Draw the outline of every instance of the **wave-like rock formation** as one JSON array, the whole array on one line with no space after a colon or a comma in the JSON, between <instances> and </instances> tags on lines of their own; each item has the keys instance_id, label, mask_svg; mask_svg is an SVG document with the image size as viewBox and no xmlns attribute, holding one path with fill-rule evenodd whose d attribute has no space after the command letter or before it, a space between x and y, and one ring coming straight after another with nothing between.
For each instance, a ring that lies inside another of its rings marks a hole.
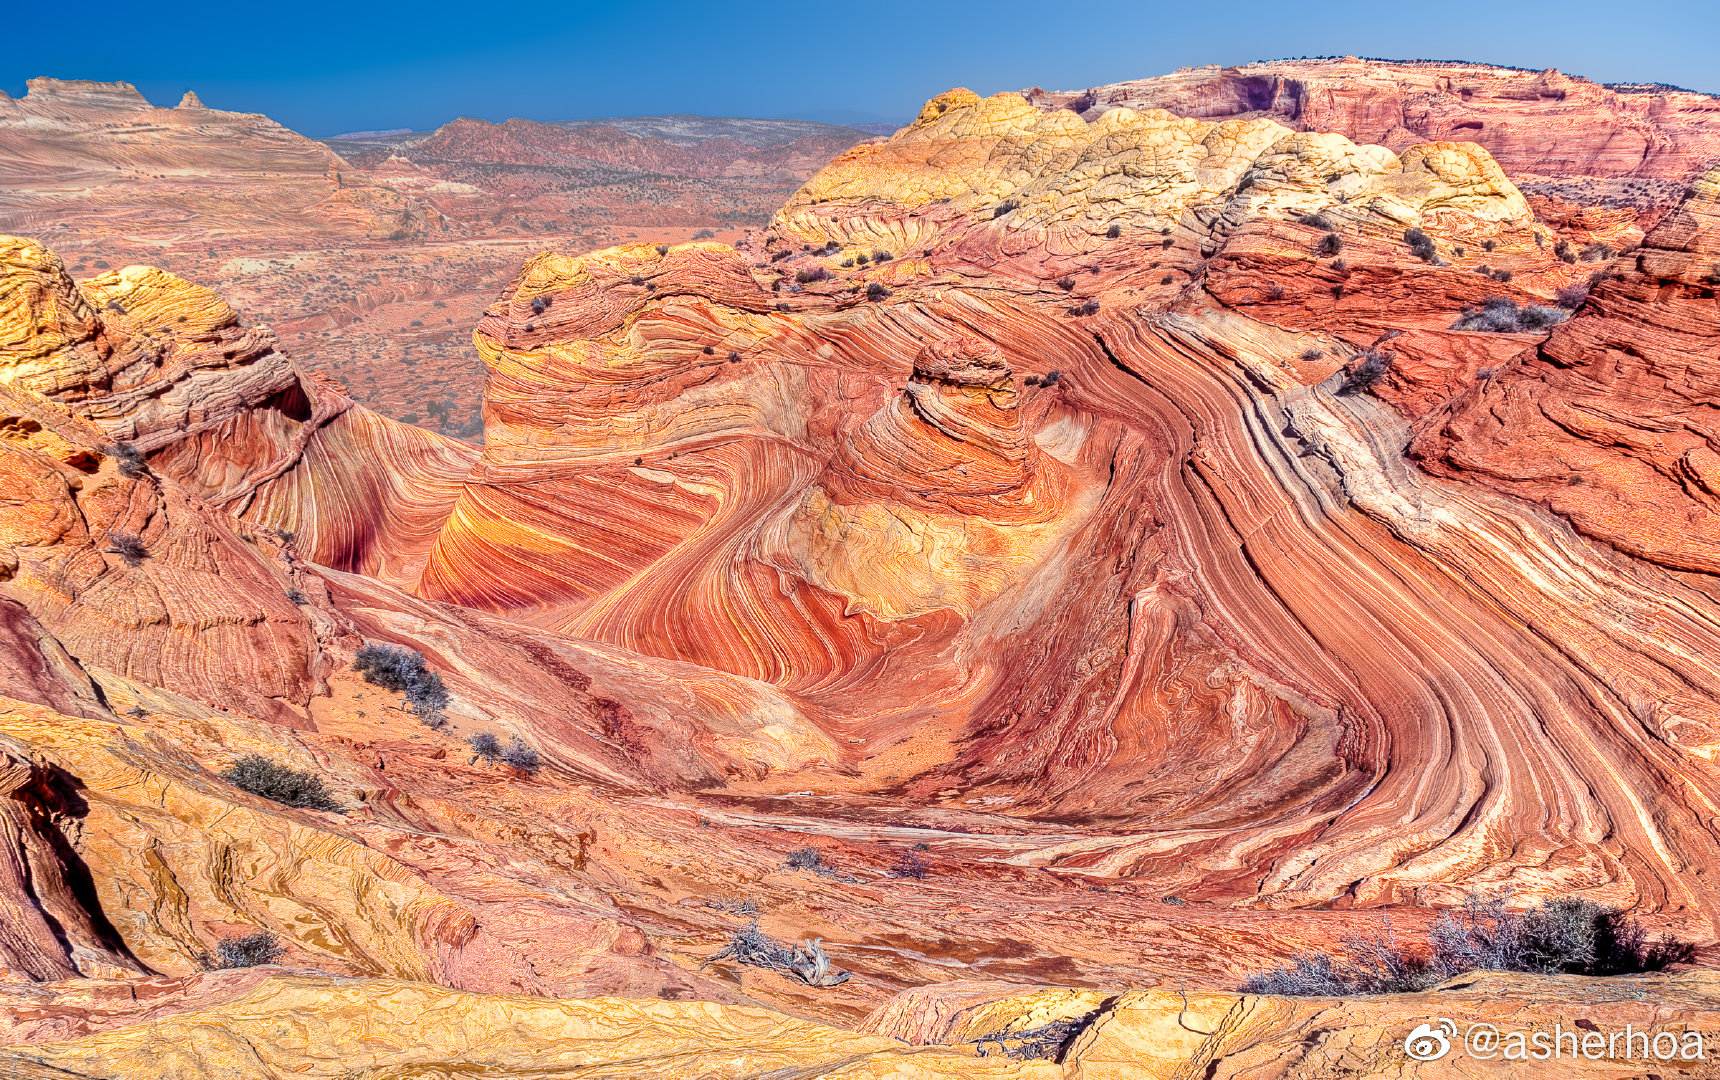
<instances>
[{"instance_id":1,"label":"wave-like rock formation","mask_svg":"<svg viewBox=\"0 0 1720 1080\"><path fill-rule=\"evenodd\" d=\"M1094 115L958 90L936 97L906 130L837 158L743 243L641 244L530 259L473 334L489 376L482 450L375 416L211 292L142 265L77 280L36 241L0 243L0 786L0 964L14 982L83 981L19 989L4 1052L44 1076L99 1060L211 1076L244 1044L266 1076L371 1067L511 1074L553 1041L565 1070L612 1068L616 1045L670 1075L759 1075L791 1065L875 1075L1327 1075L1341 1053L1360 1075L1398 1074L1404 1023L1459 1007L1485 1019L1529 995L1590 1004L1599 992L1575 980L1462 982L1425 999L1327 1005L1230 993L1243 971L1382 925L1412 933L1464 896L1597 899L1706 945L1716 940L1720 614L1709 515L1719 177L1710 171L1645 235L1631 214L1533 199L1473 140L1375 146L1257 116L1216 120L1120 107ZM449 690L444 723L353 670L366 641L417 649ZM782 942L816 938L847 979L826 987L734 963L724 946L748 926ZM222 771L248 751L324 776L341 810L285 807L237 788ZM204 973L217 941L261 927L279 937L290 972ZM1653 1022L1712 1027L1712 979L1692 974L1645 983L1666 1005ZM353 1021L382 1002L470 1034L448 1045ZM1049 1023L1069 1038L1038 1065L974 1058ZM332 1034L317 1053L279 1039L285 1015ZM865 1029L830 1035L782 1013Z\"/></svg>"},{"instance_id":2,"label":"wave-like rock formation","mask_svg":"<svg viewBox=\"0 0 1720 1080\"><path fill-rule=\"evenodd\" d=\"M1113 108L1093 123L1010 96L952 92L889 142L856 148L812 180L751 247L636 248L535 262L479 327L478 344L493 372L489 442L419 582L426 595L777 684L836 732L864 791L1035 821L1106 824L1104 831L1021 852L1017 861L1105 877L1154 876L1191 895L1269 906L1449 899L1472 887L1583 892L1707 918L1713 901L1691 869L1716 853L1698 798L1649 809L1639 795L1658 776L1701 791L1707 765L1642 733L1641 695L1700 699L1714 688L1671 655L1646 665L1589 597L1697 595L1570 533L1557 518L1418 475L1401 460L1404 423L1366 398L1336 393L1365 349L1412 358L1476 336L1443 330L1464 308L1501 292L1536 301L1593 269L1555 257L1553 233L1483 149L1466 142L1389 149L1292 131L1269 119L1211 122ZM1694 607L1665 630L1695 656L1714 645L1709 617ZM1478 379L1507 341L1479 344L1439 389L1452 394ZM1481 259L1517 269L1509 288L1472 270ZM1569 653L1573 639L1595 640L1583 664ZM1406 227L1426 233L1425 255L1405 243Z\"/></svg>"}]
</instances>

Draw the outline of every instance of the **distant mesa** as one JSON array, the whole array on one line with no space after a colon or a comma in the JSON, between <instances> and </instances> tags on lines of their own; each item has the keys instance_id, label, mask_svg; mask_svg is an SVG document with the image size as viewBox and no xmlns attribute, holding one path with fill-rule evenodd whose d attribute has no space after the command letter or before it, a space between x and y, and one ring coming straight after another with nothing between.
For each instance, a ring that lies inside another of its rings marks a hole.
<instances>
[{"instance_id":1,"label":"distant mesa","mask_svg":"<svg viewBox=\"0 0 1720 1080\"><path fill-rule=\"evenodd\" d=\"M407 128L358 131L345 133L329 137L330 140L344 140L371 139L413 134L415 129Z\"/></svg>"}]
</instances>

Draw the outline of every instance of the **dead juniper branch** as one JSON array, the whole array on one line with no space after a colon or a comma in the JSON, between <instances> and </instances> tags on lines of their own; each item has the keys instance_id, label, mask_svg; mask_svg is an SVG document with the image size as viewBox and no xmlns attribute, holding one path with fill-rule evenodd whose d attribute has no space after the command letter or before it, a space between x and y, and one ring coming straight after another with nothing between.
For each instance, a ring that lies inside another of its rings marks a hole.
<instances>
[{"instance_id":1,"label":"dead juniper branch","mask_svg":"<svg viewBox=\"0 0 1720 1080\"><path fill-rule=\"evenodd\" d=\"M849 972L832 970L830 960L823 951L821 939L807 939L793 949L787 973L810 986L825 988L841 985L851 977Z\"/></svg>"},{"instance_id":2,"label":"dead juniper branch","mask_svg":"<svg viewBox=\"0 0 1720 1080\"><path fill-rule=\"evenodd\" d=\"M699 969L726 958L743 965L773 970L796 979L809 986L827 988L842 984L851 977L849 972L832 970L830 961L822 947L821 939L810 939L790 948L764 934L758 927L756 916L736 932L724 948L706 959Z\"/></svg>"},{"instance_id":3,"label":"dead juniper branch","mask_svg":"<svg viewBox=\"0 0 1720 1080\"><path fill-rule=\"evenodd\" d=\"M1089 1015L1050 1022L1041 1026L1014 1032L1002 1032L970 1041L981 1056L991 1056L993 1052L1018 1060L1048 1060L1061 1063L1069 1045L1091 1024L1093 1017Z\"/></svg>"}]
</instances>

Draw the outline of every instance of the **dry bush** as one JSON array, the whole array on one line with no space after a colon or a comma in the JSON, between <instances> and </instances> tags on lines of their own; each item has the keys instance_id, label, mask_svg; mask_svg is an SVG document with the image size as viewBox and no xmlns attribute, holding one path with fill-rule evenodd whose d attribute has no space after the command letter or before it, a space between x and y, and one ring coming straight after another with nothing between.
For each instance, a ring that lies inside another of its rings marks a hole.
<instances>
[{"instance_id":1,"label":"dry bush","mask_svg":"<svg viewBox=\"0 0 1720 1080\"><path fill-rule=\"evenodd\" d=\"M237 969L272 964L286 951L274 934L264 930L248 935L230 935L221 939L217 946L216 958L203 957L205 966L212 969Z\"/></svg>"},{"instance_id":2,"label":"dry bush","mask_svg":"<svg viewBox=\"0 0 1720 1080\"><path fill-rule=\"evenodd\" d=\"M257 753L241 755L227 770L220 773L221 777L242 790L290 807L337 811L342 809L320 777L308 772L295 770Z\"/></svg>"},{"instance_id":3,"label":"dry bush","mask_svg":"<svg viewBox=\"0 0 1720 1080\"><path fill-rule=\"evenodd\" d=\"M432 728L440 728L445 722L444 711L449 703L450 696L440 676L430 670L422 653L393 645L367 644L356 653L354 666L370 684L402 692L420 720Z\"/></svg>"},{"instance_id":4,"label":"dry bush","mask_svg":"<svg viewBox=\"0 0 1720 1080\"><path fill-rule=\"evenodd\" d=\"M1471 896L1461 907L1442 912L1423 948L1400 945L1388 932L1349 936L1340 942L1346 957L1340 961L1325 953L1297 953L1290 964L1255 974L1241 984L1241 992L1295 996L1345 996L1417 992L1471 971L1607 976L1660 970L1693 960L1693 947L1667 937L1651 944L1642 926L1624 911L1580 898L1555 898L1515 912L1502 900L1484 901Z\"/></svg>"},{"instance_id":5,"label":"dry bush","mask_svg":"<svg viewBox=\"0 0 1720 1080\"><path fill-rule=\"evenodd\" d=\"M1540 332L1564 321L1570 316L1566 310L1538 305L1519 305L1509 297L1498 296L1489 298L1479 310L1466 312L1453 323L1451 329L1457 330L1502 333Z\"/></svg>"}]
</instances>

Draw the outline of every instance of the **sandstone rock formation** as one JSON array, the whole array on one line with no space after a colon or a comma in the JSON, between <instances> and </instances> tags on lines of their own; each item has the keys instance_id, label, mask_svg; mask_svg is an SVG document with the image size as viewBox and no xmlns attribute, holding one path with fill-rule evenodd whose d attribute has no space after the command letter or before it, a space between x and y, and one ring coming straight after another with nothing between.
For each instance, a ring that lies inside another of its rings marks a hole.
<instances>
[{"instance_id":1,"label":"sandstone rock formation","mask_svg":"<svg viewBox=\"0 0 1720 1080\"><path fill-rule=\"evenodd\" d=\"M0 1033L0 1064L21 1080L43 1080L70 1075L155 1080L222 1075L237 1062L258 1080L350 1077L357 1066L374 1075L529 1077L639 1076L749 1080L786 1075L852 1080L891 1077L1017 1080L1172 1080L1187 1076L1319 1080L1336 1075L1372 1080L1410 1076L1632 1078L1644 1073L1707 1076L1720 1026L1720 989L1711 973L1633 980L1603 989L1594 980L1485 976L1423 994L1352 1000L1274 998L1213 992L1139 991L1119 993L956 984L938 999L906 994L854 1033L755 1008L617 998L564 1001L469 994L395 979L333 979L308 972L252 970L143 981L135 998L113 981L0 991L10 1017ZM1459 1044L1439 1061L1415 1061L1404 1051L1405 1034L1445 1012L1465 1017L1458 1039L1473 1025L1492 1024L1501 1036L1488 1056L1470 1055ZM1651 994L1653 1010L1632 998Z\"/></svg>"},{"instance_id":2,"label":"sandstone rock formation","mask_svg":"<svg viewBox=\"0 0 1720 1080\"><path fill-rule=\"evenodd\" d=\"M1412 1075L1402 1044L1412 1021L1452 1014L1526 1027L1562 1017L1712 1031L1714 980L1702 972L1614 984L1472 976L1425 995L1354 1003L1235 994L1243 973L1358 932L1416 933L1464 895L1601 900L1705 946L1720 936L1713 756L1720 636L1702 458L1715 352L1713 174L1647 234L1607 208L1533 200L1473 141L1374 146L1257 117L1213 120L1117 107L1095 117L957 90L935 98L906 130L838 157L752 238L537 254L479 321L473 339L489 374L482 450L375 416L210 291L137 265L76 281L39 241L0 240L0 649L0 947L12 1024L0 1048L19 1075L217 1075L247 1054L257 1075L535 1074L1123 1076ZM365 642L417 649L449 691L443 724L352 669ZM325 777L340 810L286 807L238 788L222 770L251 751ZM818 940L849 979L818 988L736 960L735 935ZM285 970L204 971L222 938L262 928L280 939ZM1594 280L1591 297L1567 319L1543 309ZM1483 332L1480 313L1533 313Z\"/></svg>"},{"instance_id":3,"label":"sandstone rock formation","mask_svg":"<svg viewBox=\"0 0 1720 1080\"><path fill-rule=\"evenodd\" d=\"M1205 120L1262 115L1307 132L1339 132L1357 141L1382 144L1396 151L1426 140L1472 141L1486 148L1508 173L1555 177L1634 178L1682 182L1720 157L1720 97L1665 85L1601 84L1553 70L1539 71L1472 63L1342 58L1261 61L1234 67L1207 66L1080 91L1028 93L1035 104L1093 114L1112 107L1157 108Z\"/></svg>"}]
</instances>

